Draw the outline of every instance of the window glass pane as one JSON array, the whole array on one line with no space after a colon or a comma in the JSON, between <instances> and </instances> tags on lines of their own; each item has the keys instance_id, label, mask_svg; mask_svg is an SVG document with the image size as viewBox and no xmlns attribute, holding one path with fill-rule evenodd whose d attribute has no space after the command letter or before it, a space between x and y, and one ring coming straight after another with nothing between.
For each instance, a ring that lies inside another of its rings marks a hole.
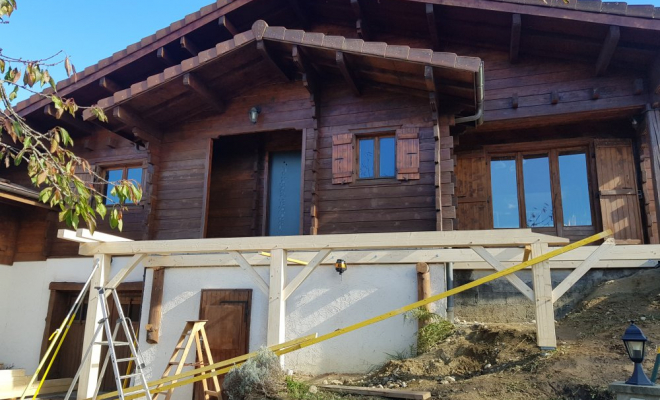
<instances>
[{"instance_id":1,"label":"window glass pane","mask_svg":"<svg viewBox=\"0 0 660 400\"><path fill-rule=\"evenodd\" d=\"M114 182L118 181L122 179L122 174L123 170L119 169L115 170L108 170L106 173L106 180L110 182ZM106 188L106 195L108 199L106 201L107 204L119 203L119 198L110 194L115 185L109 183Z\"/></svg>"},{"instance_id":2,"label":"window glass pane","mask_svg":"<svg viewBox=\"0 0 660 400\"><path fill-rule=\"evenodd\" d=\"M379 138L380 150L380 161L379 159L380 175L382 177L395 177L395 141L393 137Z\"/></svg>"},{"instance_id":3,"label":"window glass pane","mask_svg":"<svg viewBox=\"0 0 660 400\"><path fill-rule=\"evenodd\" d=\"M361 139L359 142L359 178L374 178L374 139Z\"/></svg>"},{"instance_id":4,"label":"window glass pane","mask_svg":"<svg viewBox=\"0 0 660 400\"><path fill-rule=\"evenodd\" d=\"M586 153L579 154L559 155L559 170L563 212L564 226L588 226L592 225L587 173Z\"/></svg>"},{"instance_id":5,"label":"window glass pane","mask_svg":"<svg viewBox=\"0 0 660 400\"><path fill-rule=\"evenodd\" d=\"M142 183L142 168L129 168L127 174L127 178L128 180L132 180L136 183L141 185Z\"/></svg>"},{"instance_id":6,"label":"window glass pane","mask_svg":"<svg viewBox=\"0 0 660 400\"><path fill-rule=\"evenodd\" d=\"M520 228L519 215L519 211L515 160L500 159L491 161L491 177L493 209L494 228Z\"/></svg>"},{"instance_id":7,"label":"window glass pane","mask_svg":"<svg viewBox=\"0 0 660 400\"><path fill-rule=\"evenodd\" d=\"M526 222L528 227L554 227L549 166L549 161L547 156L523 158L524 195L526 212Z\"/></svg>"}]
</instances>

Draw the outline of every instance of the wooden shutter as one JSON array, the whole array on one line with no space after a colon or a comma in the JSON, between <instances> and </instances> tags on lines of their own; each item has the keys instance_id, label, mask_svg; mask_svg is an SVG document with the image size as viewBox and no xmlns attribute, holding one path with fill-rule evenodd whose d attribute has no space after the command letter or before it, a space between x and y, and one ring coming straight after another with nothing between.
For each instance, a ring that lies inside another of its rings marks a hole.
<instances>
[{"instance_id":1,"label":"wooden shutter","mask_svg":"<svg viewBox=\"0 0 660 400\"><path fill-rule=\"evenodd\" d=\"M596 140L595 149L599 200L602 217L603 229L611 229L617 242L632 243L641 243L643 239L640 207L632 146L630 140Z\"/></svg>"},{"instance_id":2,"label":"wooden shutter","mask_svg":"<svg viewBox=\"0 0 660 400\"><path fill-rule=\"evenodd\" d=\"M402 180L420 179L419 167L420 165L419 132L419 128L402 128L396 130L396 159L397 179Z\"/></svg>"},{"instance_id":3,"label":"wooden shutter","mask_svg":"<svg viewBox=\"0 0 660 400\"><path fill-rule=\"evenodd\" d=\"M341 134L333 136L332 159L332 184L341 184L353 182L353 175L354 155L353 151L354 147L352 134Z\"/></svg>"},{"instance_id":4,"label":"wooden shutter","mask_svg":"<svg viewBox=\"0 0 660 400\"><path fill-rule=\"evenodd\" d=\"M481 152L473 154L462 154L457 156L456 177L456 192L458 203L457 211L458 227L459 230L483 230L492 228L491 221L490 191L488 164L484 154Z\"/></svg>"}]
</instances>

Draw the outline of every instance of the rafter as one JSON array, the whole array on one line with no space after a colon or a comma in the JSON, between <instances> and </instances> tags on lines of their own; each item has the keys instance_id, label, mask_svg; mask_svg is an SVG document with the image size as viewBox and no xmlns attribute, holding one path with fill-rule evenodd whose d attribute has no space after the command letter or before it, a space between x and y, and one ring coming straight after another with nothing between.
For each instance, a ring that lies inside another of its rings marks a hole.
<instances>
[{"instance_id":1,"label":"rafter","mask_svg":"<svg viewBox=\"0 0 660 400\"><path fill-rule=\"evenodd\" d=\"M223 113L226 108L224 101L218 96L196 75L192 73L186 73L183 77L183 85L195 93L211 106L216 112Z\"/></svg>"},{"instance_id":2,"label":"rafter","mask_svg":"<svg viewBox=\"0 0 660 400\"><path fill-rule=\"evenodd\" d=\"M440 34L438 24L438 18L435 12L435 5L427 3L426 6L426 17L430 35L433 49L437 51L441 50L440 38Z\"/></svg>"},{"instance_id":3,"label":"rafter","mask_svg":"<svg viewBox=\"0 0 660 400\"><path fill-rule=\"evenodd\" d=\"M137 137L145 142L149 135L159 141L162 139L162 133L155 127L145 121L133 111L125 107L119 107L113 108L112 113L114 118L120 121L128 127L135 136L135 129L138 128L138 133L143 132L143 137Z\"/></svg>"},{"instance_id":4,"label":"rafter","mask_svg":"<svg viewBox=\"0 0 660 400\"><path fill-rule=\"evenodd\" d=\"M181 48L184 50L193 57L198 55L200 51L198 46L191 40L186 36L182 36L184 37L181 37L179 43Z\"/></svg>"},{"instance_id":5,"label":"rafter","mask_svg":"<svg viewBox=\"0 0 660 400\"><path fill-rule=\"evenodd\" d=\"M165 48L166 47L162 47L157 50L157 56L158 60L168 67L177 64L177 63L171 55Z\"/></svg>"},{"instance_id":6,"label":"rafter","mask_svg":"<svg viewBox=\"0 0 660 400\"><path fill-rule=\"evenodd\" d=\"M510 63L514 64L518 62L520 45L521 35L521 14L512 14L511 38L510 39Z\"/></svg>"},{"instance_id":7,"label":"rafter","mask_svg":"<svg viewBox=\"0 0 660 400\"><path fill-rule=\"evenodd\" d=\"M341 73L345 80L348 84L353 92L356 96L360 96L361 92L358 81L353 72L350 66L346 57L342 51L336 51L336 63Z\"/></svg>"},{"instance_id":8,"label":"rafter","mask_svg":"<svg viewBox=\"0 0 660 400\"><path fill-rule=\"evenodd\" d=\"M292 49L292 54L293 60L302 76L303 84L312 96L318 93L319 86L319 81L317 72L311 64L307 56L299 46L293 44Z\"/></svg>"},{"instance_id":9,"label":"rafter","mask_svg":"<svg viewBox=\"0 0 660 400\"><path fill-rule=\"evenodd\" d=\"M614 54L620 38L620 30L618 26L610 26L607 34L605 38L598 58L596 64L596 76L600 76L604 75L611 61Z\"/></svg>"},{"instance_id":10,"label":"rafter","mask_svg":"<svg viewBox=\"0 0 660 400\"><path fill-rule=\"evenodd\" d=\"M432 113L434 114L434 118L436 118L439 109L438 86L437 82L435 78L433 67L429 66L425 66L424 75L425 82L427 91L429 92L429 99Z\"/></svg>"},{"instance_id":11,"label":"rafter","mask_svg":"<svg viewBox=\"0 0 660 400\"><path fill-rule=\"evenodd\" d=\"M107 77L100 78L99 81L99 86L108 92L109 94L113 94L123 89L119 84L110 78L106 76Z\"/></svg>"},{"instance_id":12,"label":"rafter","mask_svg":"<svg viewBox=\"0 0 660 400\"><path fill-rule=\"evenodd\" d=\"M226 33L230 35L231 37L235 36L240 33L228 19L225 15L222 15L218 20L218 25L222 31L223 30Z\"/></svg>"},{"instance_id":13,"label":"rafter","mask_svg":"<svg viewBox=\"0 0 660 400\"><path fill-rule=\"evenodd\" d=\"M95 125L87 123L74 117L66 111L57 119L57 111L53 103L45 106L44 109L44 114L58 120L61 125L64 125L65 128L72 129L76 132L86 135L93 135L97 133L99 129Z\"/></svg>"},{"instance_id":14,"label":"rafter","mask_svg":"<svg viewBox=\"0 0 660 400\"><path fill-rule=\"evenodd\" d=\"M263 40L257 40L256 45L257 49L262 56L264 60L268 63L273 71L277 72L278 76L284 81L287 82L291 81L291 79L284 69L274 58L272 54Z\"/></svg>"},{"instance_id":15,"label":"rafter","mask_svg":"<svg viewBox=\"0 0 660 400\"><path fill-rule=\"evenodd\" d=\"M351 6L357 19L356 23L356 27L358 35L364 40L370 40L372 36L370 26L366 20L364 11L363 0L351 0Z\"/></svg>"}]
</instances>

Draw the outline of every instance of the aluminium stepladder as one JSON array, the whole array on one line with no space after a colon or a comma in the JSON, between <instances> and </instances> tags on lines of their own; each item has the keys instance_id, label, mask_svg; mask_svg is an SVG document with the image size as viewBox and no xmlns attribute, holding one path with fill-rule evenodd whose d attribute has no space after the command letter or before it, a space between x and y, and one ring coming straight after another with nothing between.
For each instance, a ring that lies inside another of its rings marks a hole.
<instances>
[{"instance_id":1,"label":"aluminium stepladder","mask_svg":"<svg viewBox=\"0 0 660 400\"><path fill-rule=\"evenodd\" d=\"M98 291L98 299L103 318L99 320L90 345L86 351L80 366L64 399L68 400L79 378L82 369L94 346L98 345L107 346L107 354L100 372L94 394L92 398L96 398L99 392L108 362L111 363L115 379L119 400L125 400L123 382L128 379L135 378L136 382L135 386L142 386L139 390L131 391L130 395L142 395L148 400L152 400L144 370L145 365L142 357L136 345L137 341L131 320L126 318L123 312L118 294L115 289L110 288L96 287ZM117 309L118 317L114 330L110 326L110 319L106 291L111 292ZM120 374L119 364L133 362L135 366L135 373L127 371L125 375ZM131 354L125 358L117 358L116 350L117 346L128 346ZM127 340L123 341L115 340L121 327ZM106 340L102 341L104 331Z\"/></svg>"}]
</instances>

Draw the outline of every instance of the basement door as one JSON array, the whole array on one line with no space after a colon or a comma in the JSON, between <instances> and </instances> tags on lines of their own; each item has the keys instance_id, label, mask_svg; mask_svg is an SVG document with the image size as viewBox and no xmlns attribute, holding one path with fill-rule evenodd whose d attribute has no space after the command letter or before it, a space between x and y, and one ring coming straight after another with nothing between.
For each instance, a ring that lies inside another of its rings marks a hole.
<instances>
[{"instance_id":1,"label":"basement door","mask_svg":"<svg viewBox=\"0 0 660 400\"><path fill-rule=\"evenodd\" d=\"M269 173L268 180L269 184L268 197L268 236L276 236L297 235L301 234L300 223L301 203L300 199L301 179L301 153L296 151L270 153Z\"/></svg>"},{"instance_id":2,"label":"basement door","mask_svg":"<svg viewBox=\"0 0 660 400\"><path fill-rule=\"evenodd\" d=\"M199 319L208 321L205 327L214 363L249 353L249 338L252 289L213 289L211 290L202 290L201 295ZM194 399L203 400L201 383L196 383ZM224 377L219 376L221 385Z\"/></svg>"}]
</instances>

